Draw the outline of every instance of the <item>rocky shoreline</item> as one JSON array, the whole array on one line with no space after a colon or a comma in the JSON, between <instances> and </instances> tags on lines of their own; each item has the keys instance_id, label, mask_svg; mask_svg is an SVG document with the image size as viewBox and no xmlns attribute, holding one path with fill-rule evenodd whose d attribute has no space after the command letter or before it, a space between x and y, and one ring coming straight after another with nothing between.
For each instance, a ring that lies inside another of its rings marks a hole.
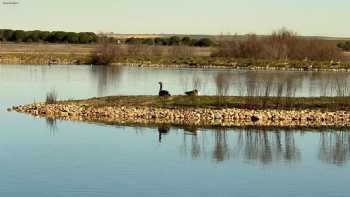
<instances>
[{"instance_id":1,"label":"rocky shoreline","mask_svg":"<svg viewBox=\"0 0 350 197\"><path fill-rule=\"evenodd\" d=\"M278 67L270 66L272 67L262 66L256 66L234 65L225 65L227 66L219 65L199 65L193 66L185 64L162 64L142 63L114 63L111 65L118 66L140 67L149 68L188 68L209 69L226 69L243 70L264 71L297 71L324 72L350 72L350 68L315 68L311 65L302 67L301 68L287 67Z\"/></svg>"},{"instance_id":2,"label":"rocky shoreline","mask_svg":"<svg viewBox=\"0 0 350 197\"><path fill-rule=\"evenodd\" d=\"M318 109L292 110L280 110L274 109L254 110L231 108L205 108L183 107L171 107L131 106L103 106L99 107L76 103L59 103L55 104L38 103L22 106L16 106L8 110L28 114L39 117L54 119L75 121L98 122L118 124L162 124L207 127L211 127L215 126L222 127L247 127L251 126L258 127L271 127L310 128L335 127L350 128L350 111L330 111Z\"/></svg>"}]
</instances>

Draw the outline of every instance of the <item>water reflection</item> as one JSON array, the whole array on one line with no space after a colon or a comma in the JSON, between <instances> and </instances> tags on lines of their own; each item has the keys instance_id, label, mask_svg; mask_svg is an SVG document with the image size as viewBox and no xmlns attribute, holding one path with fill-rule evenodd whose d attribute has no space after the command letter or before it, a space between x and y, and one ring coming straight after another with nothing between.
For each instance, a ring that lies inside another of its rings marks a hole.
<instances>
[{"instance_id":1,"label":"water reflection","mask_svg":"<svg viewBox=\"0 0 350 197\"><path fill-rule=\"evenodd\" d=\"M158 127L158 139L159 143L162 143L162 138L163 136L168 134L170 131L170 126L166 125L161 125L163 126Z\"/></svg>"},{"instance_id":2,"label":"water reflection","mask_svg":"<svg viewBox=\"0 0 350 197\"><path fill-rule=\"evenodd\" d=\"M243 73L239 73L221 72L216 75L214 82L217 90L217 94L222 95L252 96L267 96L288 97L292 97L296 96L297 90L301 90L303 87L303 76L294 74L289 72L279 73L271 72L262 72L251 71Z\"/></svg>"},{"instance_id":3,"label":"water reflection","mask_svg":"<svg viewBox=\"0 0 350 197\"><path fill-rule=\"evenodd\" d=\"M118 66L109 67L105 66L92 66L90 70L91 73L94 78L96 78L97 84L97 96L101 96L105 95L109 88L110 89L116 88L123 74L123 68Z\"/></svg>"},{"instance_id":4,"label":"water reflection","mask_svg":"<svg viewBox=\"0 0 350 197\"><path fill-rule=\"evenodd\" d=\"M200 132L200 135L184 135L180 151L182 155L191 157L194 159L211 157L214 161L219 162L233 159L242 160L248 162L257 162L263 165L269 165L278 162L294 163L302 161L302 150L297 142L295 135L298 135L298 139L300 142L305 134L304 132L286 131L275 131L245 130L231 131L219 129L221 130ZM322 162L340 165L344 165L350 158L350 134L346 131L336 131L324 132L312 133L320 136L320 141L318 145L319 152L318 157ZM209 133L211 134L210 136L206 135Z\"/></svg>"},{"instance_id":5,"label":"water reflection","mask_svg":"<svg viewBox=\"0 0 350 197\"><path fill-rule=\"evenodd\" d=\"M170 125L159 125L156 129L157 132L158 142L165 145L176 138L181 136L180 150L180 154L185 157L189 157L193 159L210 159L218 163L230 160L240 160L249 163L258 163L262 165L271 165L275 163L282 162L290 164L297 163L302 161L303 150L305 152L305 147L301 148L304 139L311 135L315 135L312 139L319 137L319 141L314 141L317 143L310 143L310 140L306 140L308 146L314 146L318 151L316 157L325 164L334 164L340 166L345 165L350 159L350 135L349 131L335 131L331 130L325 131L319 131L315 130L311 131L295 130L281 130L243 129L227 129L223 128L209 129L204 129L193 126L188 126L181 128L173 127ZM51 119L46 119L46 123L49 129L50 135L55 136L58 130L58 126L57 120ZM145 127L133 127L136 134L145 135ZM164 141L166 135L168 140ZM119 125L115 128L121 128Z\"/></svg>"},{"instance_id":6,"label":"water reflection","mask_svg":"<svg viewBox=\"0 0 350 197\"><path fill-rule=\"evenodd\" d=\"M335 131L329 131L331 132L327 132L320 134L320 144L319 159L324 162L338 165L342 165L347 161L350 159L350 137L349 132Z\"/></svg>"},{"instance_id":7,"label":"water reflection","mask_svg":"<svg viewBox=\"0 0 350 197\"><path fill-rule=\"evenodd\" d=\"M48 126L50 133L50 134L54 136L58 130L57 121L56 119L50 118L46 118L46 125Z\"/></svg>"},{"instance_id":8,"label":"water reflection","mask_svg":"<svg viewBox=\"0 0 350 197\"><path fill-rule=\"evenodd\" d=\"M206 94L212 95L214 94L225 95L248 96L268 96L285 97L308 96L350 96L350 90L347 86L350 82L350 73L326 72L302 72L280 71L247 71L217 70L206 70L202 71L188 70L179 70L174 72L172 78L179 74L178 86L182 88L181 92L193 89L197 89Z\"/></svg>"},{"instance_id":9,"label":"water reflection","mask_svg":"<svg viewBox=\"0 0 350 197\"><path fill-rule=\"evenodd\" d=\"M240 136L237 144L241 145L243 148L243 155L244 159L251 161L258 161L264 164L268 164L277 161L282 161L292 162L299 161L301 157L299 148L295 145L294 133L290 132L284 132L282 133L278 131L274 132L260 131L251 131L245 132L240 131Z\"/></svg>"},{"instance_id":10,"label":"water reflection","mask_svg":"<svg viewBox=\"0 0 350 197\"><path fill-rule=\"evenodd\" d=\"M211 95L220 94L242 96L309 96L350 96L350 88L346 85L350 83L350 73L345 72L317 72L261 71L237 70L213 69L172 69L127 67L117 66L110 67L98 66L61 66L59 65L50 67L46 66L10 66L0 65L2 85L13 81L11 85L15 84L16 80L20 79L25 82L27 86L35 87L40 85L43 89L36 89L35 95L43 95L53 87L59 92L63 100L67 96L75 98L80 98L109 95L153 95L157 93L156 89L158 81L163 81L167 89L174 94L182 94L186 91L196 89L200 91L202 95Z\"/></svg>"}]
</instances>

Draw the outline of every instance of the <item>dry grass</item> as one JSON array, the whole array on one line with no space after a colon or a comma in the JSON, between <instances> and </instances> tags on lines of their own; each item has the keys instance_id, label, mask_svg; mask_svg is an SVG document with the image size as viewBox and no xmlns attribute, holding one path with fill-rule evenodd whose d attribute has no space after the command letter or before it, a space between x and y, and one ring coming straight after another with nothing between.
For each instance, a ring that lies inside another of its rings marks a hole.
<instances>
[{"instance_id":1,"label":"dry grass","mask_svg":"<svg viewBox=\"0 0 350 197\"><path fill-rule=\"evenodd\" d=\"M142 106L165 107L199 107L222 108L230 107L252 109L312 109L335 110L350 110L350 97L328 97L306 98L289 98L285 97L281 98L275 97L234 97L230 96L222 97L219 100L217 96L200 96L196 97L180 96L173 96L166 99L155 96L112 96L108 97L104 97L73 101L63 101L63 103L74 103L83 105L96 107L113 106Z\"/></svg>"},{"instance_id":2,"label":"dry grass","mask_svg":"<svg viewBox=\"0 0 350 197\"><path fill-rule=\"evenodd\" d=\"M55 44L33 43L1 43L0 41L0 54L73 54L88 54L90 53L95 49L96 45L94 44Z\"/></svg>"},{"instance_id":3,"label":"dry grass","mask_svg":"<svg viewBox=\"0 0 350 197\"><path fill-rule=\"evenodd\" d=\"M41 43L0 43L0 54L85 54L89 54L95 50L97 46L96 44L63 44ZM193 56L210 56L213 49L208 47L189 47L194 51ZM157 46L157 48L167 54L170 49L171 51L172 46ZM123 45L119 45L122 49L128 50L128 48L133 48L133 46ZM145 50L149 50L153 46L146 46L142 48Z\"/></svg>"},{"instance_id":4,"label":"dry grass","mask_svg":"<svg viewBox=\"0 0 350 197\"><path fill-rule=\"evenodd\" d=\"M350 61L350 52L343 52L344 60L349 61Z\"/></svg>"}]
</instances>

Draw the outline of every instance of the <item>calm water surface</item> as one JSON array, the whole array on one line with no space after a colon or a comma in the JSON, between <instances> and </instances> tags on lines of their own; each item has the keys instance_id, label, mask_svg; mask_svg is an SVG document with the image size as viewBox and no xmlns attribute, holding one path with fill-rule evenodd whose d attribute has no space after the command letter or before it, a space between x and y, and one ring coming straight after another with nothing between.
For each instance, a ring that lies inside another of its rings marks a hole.
<instances>
[{"instance_id":1,"label":"calm water surface","mask_svg":"<svg viewBox=\"0 0 350 197\"><path fill-rule=\"evenodd\" d=\"M6 108L14 105L42 101L48 91L54 89L58 92L60 99L81 98L108 95L142 94L147 95L156 94L158 90L157 81L163 81L166 88L174 94L180 94L185 90L195 87L205 94L215 94L217 90L215 81L218 75L229 76L230 85L226 93L231 95L260 94L264 88L252 83L253 79L261 80L259 84L276 84L280 80L288 81L282 92L296 96L310 96L348 94L342 84L348 81L348 74L323 73L273 72L275 73L216 70L167 69L133 68L110 68L82 66L14 66L0 65L0 117L1 121L0 140L0 196L27 197L47 196L51 197L72 196L84 197L109 196L252 196L348 196L350 189L350 134L346 131L298 131L269 130L263 131L235 129L223 130L198 129L195 136L192 128L139 128L60 121L56 122L35 118L22 114L6 112ZM333 90L336 86L339 90Z\"/></svg>"}]
</instances>

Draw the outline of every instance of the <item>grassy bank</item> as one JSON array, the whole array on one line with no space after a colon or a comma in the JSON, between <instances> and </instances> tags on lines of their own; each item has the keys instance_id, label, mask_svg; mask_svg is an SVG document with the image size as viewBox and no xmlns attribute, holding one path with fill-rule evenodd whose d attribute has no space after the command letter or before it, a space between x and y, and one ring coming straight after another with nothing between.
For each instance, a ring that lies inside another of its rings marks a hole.
<instances>
[{"instance_id":1,"label":"grassy bank","mask_svg":"<svg viewBox=\"0 0 350 197\"><path fill-rule=\"evenodd\" d=\"M157 96L111 96L109 97L93 98L84 100L68 101L63 101L58 103L67 103L80 104L94 107L123 106L145 106L165 108L184 107L218 108L230 108L253 109L313 109L336 110L350 110L350 97L318 97L308 98L262 97L230 97L208 96L189 97L187 96L174 96L167 98L161 98Z\"/></svg>"}]
</instances>

